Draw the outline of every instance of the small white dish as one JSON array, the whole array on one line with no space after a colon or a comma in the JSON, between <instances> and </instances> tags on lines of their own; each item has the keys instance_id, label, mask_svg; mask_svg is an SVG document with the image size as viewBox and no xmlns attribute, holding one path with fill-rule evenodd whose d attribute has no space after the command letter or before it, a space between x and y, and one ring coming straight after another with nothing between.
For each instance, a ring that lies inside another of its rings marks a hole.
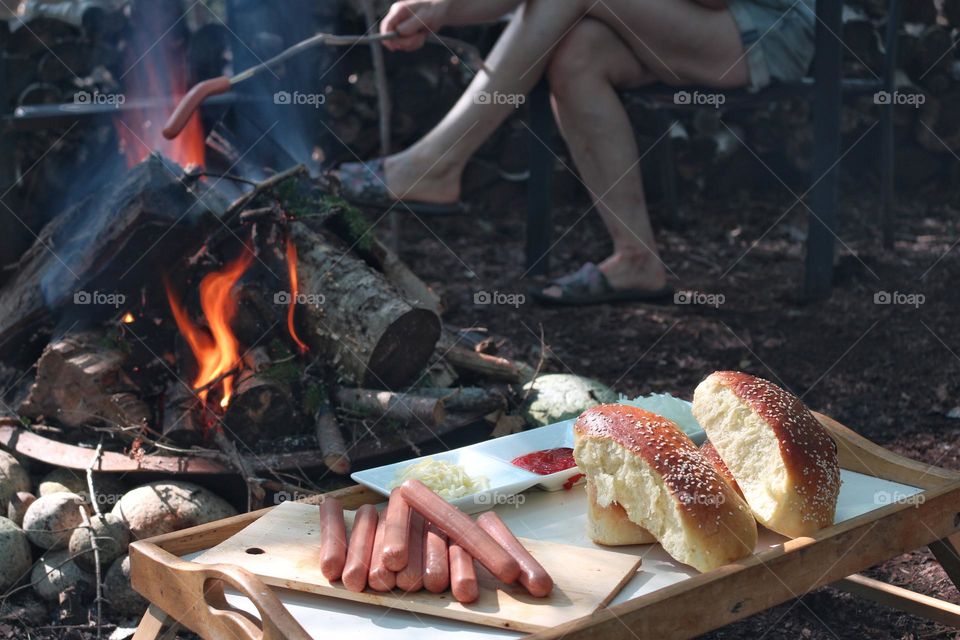
<instances>
[{"instance_id":1,"label":"small white dish","mask_svg":"<svg viewBox=\"0 0 960 640\"><path fill-rule=\"evenodd\" d=\"M489 509L497 505L509 503L515 495L537 484L540 476L475 450L475 445L352 473L351 478L357 482L388 497L398 475L408 466L429 458L461 466L468 475L475 480L485 476L488 482L487 488L480 492L448 501L464 512L472 514Z\"/></svg>"},{"instance_id":2,"label":"small white dish","mask_svg":"<svg viewBox=\"0 0 960 640\"><path fill-rule=\"evenodd\" d=\"M557 448L573 448L574 442L572 429L575 419L571 419L476 444L472 448L512 465L512 460L520 456L538 451ZM535 484L548 491L555 491L571 487L582 481L582 478L567 486L568 481L573 477L580 474L579 469L575 466L562 471L545 475L535 474L539 481Z\"/></svg>"}]
</instances>

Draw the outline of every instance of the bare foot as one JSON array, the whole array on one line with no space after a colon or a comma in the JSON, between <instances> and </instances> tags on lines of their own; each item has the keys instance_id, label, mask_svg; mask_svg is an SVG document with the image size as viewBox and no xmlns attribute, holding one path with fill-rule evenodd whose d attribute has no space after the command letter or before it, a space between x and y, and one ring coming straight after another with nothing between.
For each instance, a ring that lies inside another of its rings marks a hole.
<instances>
[{"instance_id":1,"label":"bare foot","mask_svg":"<svg viewBox=\"0 0 960 640\"><path fill-rule=\"evenodd\" d=\"M627 254L614 253L598 266L611 287L616 290L638 290L648 292L656 292L666 287L666 279L664 266L656 255L649 253L625 255ZM551 285L543 288L542 293L547 296L559 299L564 295L563 287L556 285Z\"/></svg>"},{"instance_id":2,"label":"bare foot","mask_svg":"<svg viewBox=\"0 0 960 640\"><path fill-rule=\"evenodd\" d=\"M663 264L658 255L645 251L641 253L624 253L616 252L598 265L613 289L637 289L647 291L656 291L663 288L666 284L666 274Z\"/></svg>"},{"instance_id":3,"label":"bare foot","mask_svg":"<svg viewBox=\"0 0 960 640\"><path fill-rule=\"evenodd\" d=\"M384 170L387 186L393 197L397 199L439 204L455 204L460 198L460 184L462 169L444 167L434 159L427 160L415 158L412 153L406 151L386 157L384 163Z\"/></svg>"}]
</instances>

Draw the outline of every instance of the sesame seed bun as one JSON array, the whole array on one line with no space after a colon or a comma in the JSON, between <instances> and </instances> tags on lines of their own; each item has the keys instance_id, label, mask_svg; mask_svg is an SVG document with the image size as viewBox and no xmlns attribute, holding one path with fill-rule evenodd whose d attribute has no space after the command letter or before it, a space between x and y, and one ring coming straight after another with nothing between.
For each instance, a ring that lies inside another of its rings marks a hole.
<instances>
[{"instance_id":1,"label":"sesame seed bun","mask_svg":"<svg viewBox=\"0 0 960 640\"><path fill-rule=\"evenodd\" d=\"M618 546L656 543L656 538L647 530L631 521L623 507L616 502L612 502L607 506L602 506L597 503L596 489L588 478L585 484L588 497L588 517L587 534L594 543L607 546Z\"/></svg>"},{"instance_id":2,"label":"sesame seed bun","mask_svg":"<svg viewBox=\"0 0 960 640\"><path fill-rule=\"evenodd\" d=\"M701 445L700 449L701 453L708 462L713 465L721 476L738 494L742 498L744 498L743 493L729 469L725 464L714 446L707 440Z\"/></svg>"},{"instance_id":3,"label":"sesame seed bun","mask_svg":"<svg viewBox=\"0 0 960 640\"><path fill-rule=\"evenodd\" d=\"M703 457L694 443L671 421L638 408L616 404L594 407L581 414L574 426L574 456L579 467L595 490L597 504L603 507L616 503L623 508L630 521L651 533L672 557L701 571L707 571L742 558L753 552L757 539L756 523L747 505Z\"/></svg>"},{"instance_id":4,"label":"sesame seed bun","mask_svg":"<svg viewBox=\"0 0 960 640\"><path fill-rule=\"evenodd\" d=\"M694 390L693 413L706 432L710 441L735 479L758 521L771 530L792 537L809 535L833 523L840 484L840 473L835 444L824 428L797 397L768 381L742 372L723 371L711 374Z\"/></svg>"}]
</instances>

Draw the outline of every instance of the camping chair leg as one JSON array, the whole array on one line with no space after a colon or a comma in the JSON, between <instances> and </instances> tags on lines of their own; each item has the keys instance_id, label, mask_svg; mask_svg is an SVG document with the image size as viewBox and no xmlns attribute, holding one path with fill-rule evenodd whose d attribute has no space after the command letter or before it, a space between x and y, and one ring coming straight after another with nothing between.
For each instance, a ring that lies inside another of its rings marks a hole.
<instances>
[{"instance_id":1,"label":"camping chair leg","mask_svg":"<svg viewBox=\"0 0 960 640\"><path fill-rule=\"evenodd\" d=\"M542 275L547 273L549 268L548 262L551 239L551 183L553 164L553 156L548 145L551 137L553 117L550 102L549 86L545 80L541 80L530 94L529 116L530 120L530 134L528 138L528 154L529 170L526 236L526 268L531 275Z\"/></svg>"},{"instance_id":2,"label":"camping chair leg","mask_svg":"<svg viewBox=\"0 0 960 640\"><path fill-rule=\"evenodd\" d=\"M670 226L677 227L681 221L680 217L674 144L671 134L673 119L668 111L661 109L653 109L652 113L656 123L659 139L655 146L655 150L664 204L666 211L666 221Z\"/></svg>"},{"instance_id":3,"label":"camping chair leg","mask_svg":"<svg viewBox=\"0 0 960 640\"><path fill-rule=\"evenodd\" d=\"M893 110L892 104L881 105L880 129L881 141L880 163L881 197L881 228L884 248L890 249L893 245L893 228L894 174L895 154L894 145Z\"/></svg>"},{"instance_id":4,"label":"camping chair leg","mask_svg":"<svg viewBox=\"0 0 960 640\"><path fill-rule=\"evenodd\" d=\"M805 266L805 292L808 297L817 298L828 297L832 288L835 231L837 215L840 149L842 49L841 42L837 34L842 32L842 2L828 3L817 11L823 17L817 24L815 70L814 68L816 86L813 101L814 127L814 139L811 198Z\"/></svg>"}]
</instances>

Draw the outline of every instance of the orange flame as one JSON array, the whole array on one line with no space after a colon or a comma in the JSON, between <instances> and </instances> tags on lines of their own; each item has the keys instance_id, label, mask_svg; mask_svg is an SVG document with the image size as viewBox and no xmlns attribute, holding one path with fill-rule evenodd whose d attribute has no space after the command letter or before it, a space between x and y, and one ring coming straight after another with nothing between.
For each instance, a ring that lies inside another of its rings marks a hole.
<instances>
[{"instance_id":1,"label":"orange flame","mask_svg":"<svg viewBox=\"0 0 960 640\"><path fill-rule=\"evenodd\" d=\"M131 324L135 322L135 316L131 312L127 311L121 318L122 323L127 324Z\"/></svg>"},{"instance_id":2,"label":"orange flame","mask_svg":"<svg viewBox=\"0 0 960 640\"><path fill-rule=\"evenodd\" d=\"M246 251L220 271L207 274L200 282L200 304L209 327L209 332L195 324L173 292L172 288L167 283L167 295L176 324L187 342L198 364L199 371L193 383L193 389L200 389L198 396L206 404L209 390L206 386L222 377L222 395L219 403L221 408L227 408L233 392L234 374L226 375L240 364L241 359L238 340L229 326L236 312L236 301L232 294L233 287L252 262L253 256L251 251Z\"/></svg>"},{"instance_id":3,"label":"orange flame","mask_svg":"<svg viewBox=\"0 0 960 640\"><path fill-rule=\"evenodd\" d=\"M301 340L296 331L295 326L294 319L297 302L299 295L299 290L297 270L297 253L296 246L291 238L287 238L286 245L286 256L288 269L291 298L287 313L287 325L289 333L301 354L308 352L308 346Z\"/></svg>"}]
</instances>

